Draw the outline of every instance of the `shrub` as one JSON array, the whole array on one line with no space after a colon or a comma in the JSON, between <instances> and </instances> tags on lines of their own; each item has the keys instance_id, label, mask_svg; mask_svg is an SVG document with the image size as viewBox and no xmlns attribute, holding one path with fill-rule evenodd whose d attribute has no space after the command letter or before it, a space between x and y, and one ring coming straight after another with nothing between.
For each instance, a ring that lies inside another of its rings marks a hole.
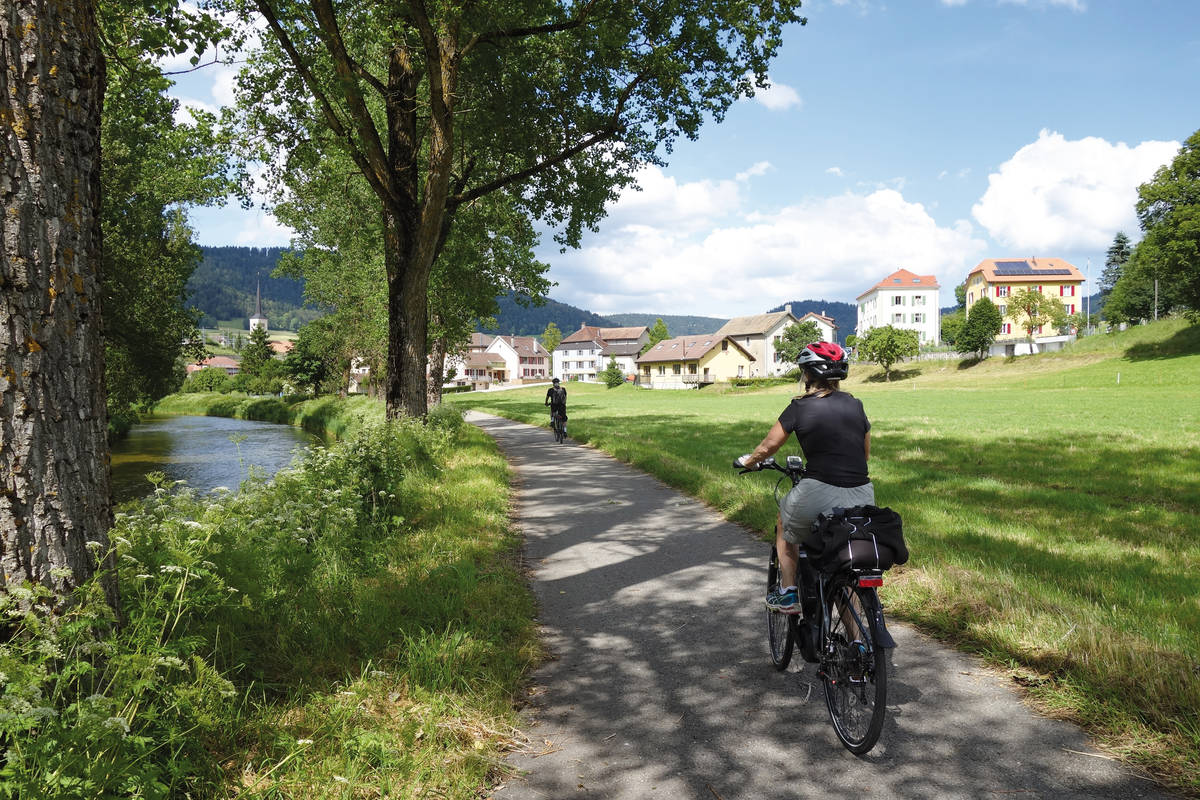
<instances>
[{"instance_id":1,"label":"shrub","mask_svg":"<svg viewBox=\"0 0 1200 800\"><path fill-rule=\"evenodd\" d=\"M50 613L55 601L43 588L11 584L0 596L0 618L6 630L0 648L0 732L7 752L0 766L0 795L23 798L131 797L156 798L214 796L223 793L222 762L239 747L239 722L264 698L282 689L343 676L363 654L394 638L396 613L365 612L363 603L396 603L377 587L391 578L388 542L400 542L430 501L424 493L462 420L457 411L439 410L427 427L412 421L367 423L347 443L315 449L269 484L250 480L237 495L157 488L154 495L118 516L112 531L126 623L118 630L97 580L84 586L66 610Z\"/></svg>"},{"instance_id":2,"label":"shrub","mask_svg":"<svg viewBox=\"0 0 1200 800\"><path fill-rule=\"evenodd\" d=\"M180 392L189 393L210 392L227 393L233 390L234 382L224 369L216 367L206 367L193 373L185 379Z\"/></svg>"}]
</instances>

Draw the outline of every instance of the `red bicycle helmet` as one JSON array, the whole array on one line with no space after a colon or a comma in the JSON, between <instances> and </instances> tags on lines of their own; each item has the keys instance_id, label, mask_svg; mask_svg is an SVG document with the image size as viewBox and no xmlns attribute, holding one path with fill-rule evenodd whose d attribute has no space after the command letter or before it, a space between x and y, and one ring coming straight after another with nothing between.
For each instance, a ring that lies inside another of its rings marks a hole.
<instances>
[{"instance_id":1,"label":"red bicycle helmet","mask_svg":"<svg viewBox=\"0 0 1200 800\"><path fill-rule=\"evenodd\" d=\"M835 343L820 341L808 345L801 352L798 359L798 365L818 377L827 380L841 380L846 378L848 374L848 363L845 352L841 346Z\"/></svg>"}]
</instances>

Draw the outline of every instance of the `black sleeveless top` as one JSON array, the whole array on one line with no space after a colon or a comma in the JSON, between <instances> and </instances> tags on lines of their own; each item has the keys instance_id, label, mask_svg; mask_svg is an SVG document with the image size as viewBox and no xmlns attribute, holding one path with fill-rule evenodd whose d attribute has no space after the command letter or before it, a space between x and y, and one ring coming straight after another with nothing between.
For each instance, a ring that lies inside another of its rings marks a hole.
<instances>
[{"instance_id":1,"label":"black sleeveless top","mask_svg":"<svg viewBox=\"0 0 1200 800\"><path fill-rule=\"evenodd\" d=\"M865 439L870 427L861 402L848 393L837 391L823 397L813 395L795 398L778 418L787 433L795 433L805 456L808 476L824 483L843 488L857 487L869 482L865 449Z\"/></svg>"}]
</instances>

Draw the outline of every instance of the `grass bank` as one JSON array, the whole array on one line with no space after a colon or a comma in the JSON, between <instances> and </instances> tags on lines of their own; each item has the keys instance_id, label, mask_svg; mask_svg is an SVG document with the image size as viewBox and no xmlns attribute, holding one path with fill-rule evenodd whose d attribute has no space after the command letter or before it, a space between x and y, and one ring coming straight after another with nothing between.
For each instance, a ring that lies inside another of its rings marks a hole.
<instances>
[{"instance_id":1,"label":"grass bank","mask_svg":"<svg viewBox=\"0 0 1200 800\"><path fill-rule=\"evenodd\" d=\"M518 565L519 538L509 524L508 467L492 440L445 411L426 426L366 419L342 441L313 451L269 483L249 482L236 494L163 489L118 517L113 533L126 624L118 632L96 585L85 587L70 614L27 614L18 602L38 600L33 588L0 596L7 634L0 646L0 735L7 744L0 795L48 800L79 797L402 798L477 798L501 771L501 754L514 736L514 701L526 671L539 655L531 596Z\"/></svg>"},{"instance_id":2,"label":"grass bank","mask_svg":"<svg viewBox=\"0 0 1200 800\"><path fill-rule=\"evenodd\" d=\"M299 427L326 440L344 438L361 427L365 421L382 419L382 407L379 402L365 396L342 398L329 396L312 399L251 396L240 393L180 393L163 398L154 408L154 413L168 415L214 416L287 424Z\"/></svg>"},{"instance_id":3,"label":"grass bank","mask_svg":"<svg viewBox=\"0 0 1200 800\"><path fill-rule=\"evenodd\" d=\"M1009 669L1046 711L1079 721L1112 751L1194 795L1200 793L1200 606L1195 589L1200 549L1200 329L1176 321L1082 341L1072 351L1017 359L902 364L889 383L878 370L857 367L846 388L863 400L873 424L871 469L880 503L902 511L913 560L892 572L883 598L892 613ZM767 532L775 514L766 476L738 476L727 464L757 444L795 390L793 386L740 395L701 391L655 391L570 384L570 435L610 453L719 508L729 518ZM450 402L545 426L544 390L519 390L451 396Z\"/></svg>"}]
</instances>

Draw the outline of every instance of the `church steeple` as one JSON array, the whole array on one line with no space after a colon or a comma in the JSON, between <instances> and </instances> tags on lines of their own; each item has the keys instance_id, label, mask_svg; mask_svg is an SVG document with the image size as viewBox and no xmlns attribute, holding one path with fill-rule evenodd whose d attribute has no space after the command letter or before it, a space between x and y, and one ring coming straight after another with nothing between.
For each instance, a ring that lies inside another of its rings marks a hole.
<instances>
[{"instance_id":1,"label":"church steeple","mask_svg":"<svg viewBox=\"0 0 1200 800\"><path fill-rule=\"evenodd\" d=\"M259 278L256 290L256 306L254 315L249 319L249 328L252 332L256 328L262 327L265 331L268 327L268 321L262 313L261 300L261 278Z\"/></svg>"}]
</instances>

